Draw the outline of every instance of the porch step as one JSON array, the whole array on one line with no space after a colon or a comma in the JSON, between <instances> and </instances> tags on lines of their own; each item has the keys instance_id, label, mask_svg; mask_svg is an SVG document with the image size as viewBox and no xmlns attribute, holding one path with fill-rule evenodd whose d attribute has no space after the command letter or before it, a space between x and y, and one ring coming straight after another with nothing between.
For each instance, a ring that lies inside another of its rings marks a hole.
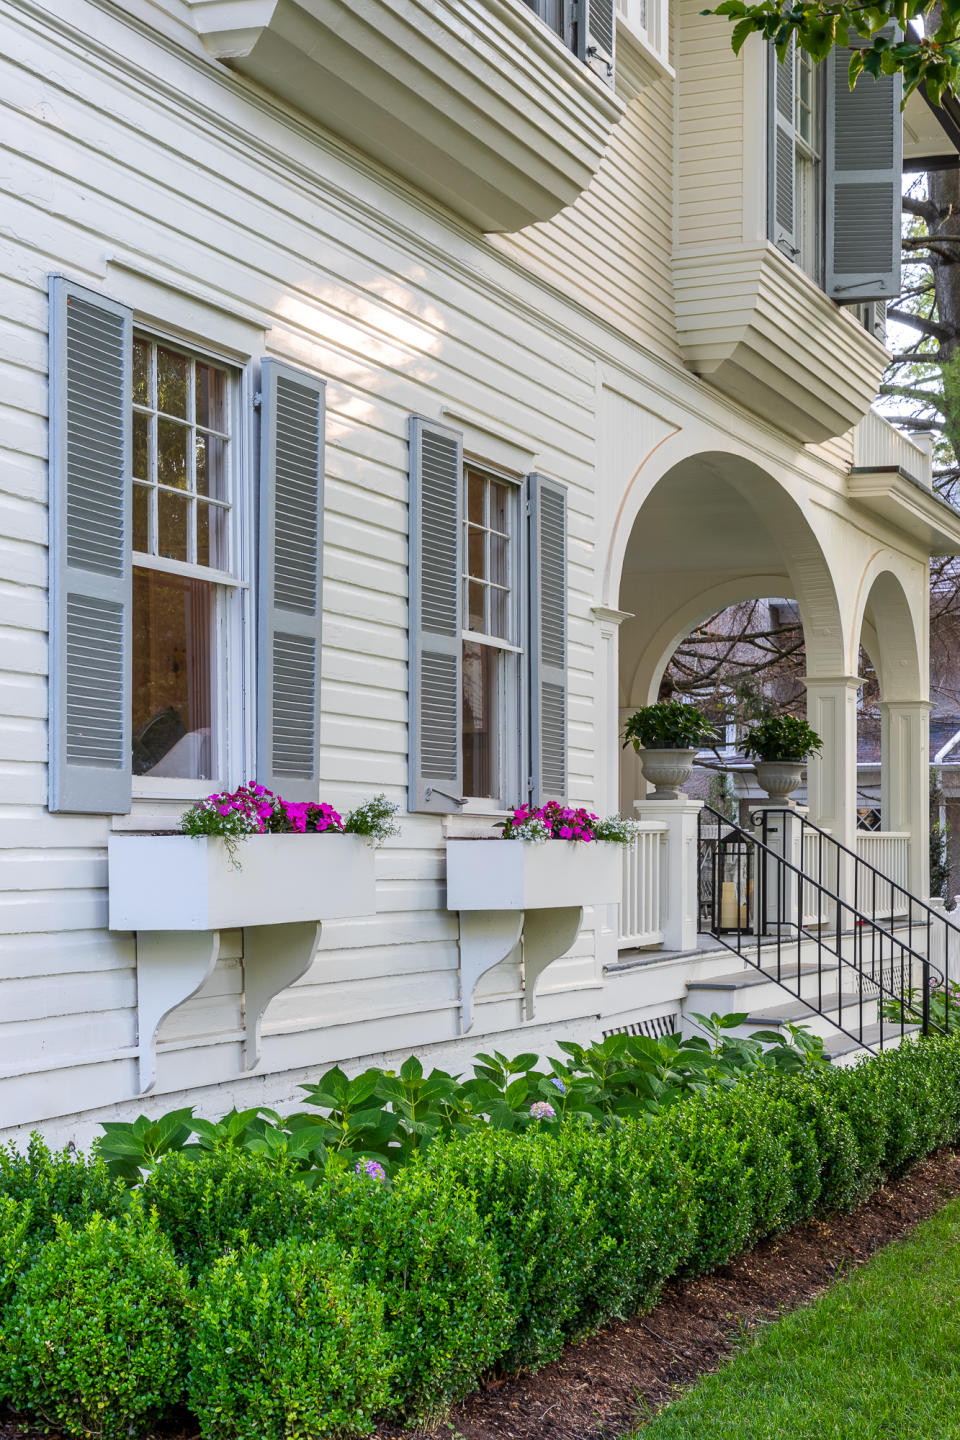
<instances>
[{"instance_id":1,"label":"porch step","mask_svg":"<svg viewBox=\"0 0 960 1440\"><path fill-rule=\"evenodd\" d=\"M833 1038L825 1043L824 1053L834 1064L847 1065L854 1063L860 1056L868 1053L867 1046L876 1051L880 1049L881 1026L877 1023L863 1028L863 1046L858 1041L839 1031L834 1031ZM883 1050L893 1049L901 1043L901 1039L919 1032L920 1026L906 1026L903 1037L889 1022L883 1025Z\"/></svg>"},{"instance_id":2,"label":"porch step","mask_svg":"<svg viewBox=\"0 0 960 1440\"><path fill-rule=\"evenodd\" d=\"M775 977L775 972L762 971L746 964L743 970L691 981L687 984L687 996L684 1005L685 1012L697 1011L708 1013L717 1010L727 1013L747 1010L752 1014L766 1013L789 1000L789 992ZM816 998L820 989L837 991L841 988L839 961L824 965L819 969L814 962L781 966L780 975L786 986L799 989L802 998Z\"/></svg>"}]
</instances>

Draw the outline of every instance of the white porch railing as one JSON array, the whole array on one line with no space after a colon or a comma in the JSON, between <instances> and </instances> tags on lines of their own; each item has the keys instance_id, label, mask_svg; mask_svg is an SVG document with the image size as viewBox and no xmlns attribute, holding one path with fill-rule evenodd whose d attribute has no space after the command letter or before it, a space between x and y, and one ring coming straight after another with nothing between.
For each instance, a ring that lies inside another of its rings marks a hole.
<instances>
[{"instance_id":1,"label":"white porch railing","mask_svg":"<svg viewBox=\"0 0 960 1440\"><path fill-rule=\"evenodd\" d=\"M909 851L910 833L858 830L856 837L856 848L859 858L879 871L904 889L908 889L909 869Z\"/></svg>"},{"instance_id":2,"label":"white porch railing","mask_svg":"<svg viewBox=\"0 0 960 1440\"><path fill-rule=\"evenodd\" d=\"M629 949L657 945L663 943L663 886L664 838L668 826L657 822L642 822L637 840L633 844L624 847L622 891L619 927L619 949Z\"/></svg>"},{"instance_id":3,"label":"white porch railing","mask_svg":"<svg viewBox=\"0 0 960 1440\"><path fill-rule=\"evenodd\" d=\"M932 488L932 454L925 444L917 442L889 422L875 410L870 410L853 430L853 462L855 467L862 469L882 469L896 465L928 488Z\"/></svg>"}]
</instances>

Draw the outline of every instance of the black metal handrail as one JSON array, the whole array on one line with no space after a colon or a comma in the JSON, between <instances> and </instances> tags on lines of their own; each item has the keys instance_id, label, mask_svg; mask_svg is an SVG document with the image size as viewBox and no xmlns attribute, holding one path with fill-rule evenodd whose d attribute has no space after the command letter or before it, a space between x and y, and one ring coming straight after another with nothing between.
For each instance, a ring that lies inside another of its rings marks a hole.
<instances>
[{"instance_id":1,"label":"black metal handrail","mask_svg":"<svg viewBox=\"0 0 960 1440\"><path fill-rule=\"evenodd\" d=\"M826 841L837 851L850 857L855 863L855 876L860 872L868 872L875 886L877 880L891 887L891 914L895 913L892 901L895 890L907 901L908 917L916 908L925 911L928 925L931 920L942 923L946 929L952 929L960 938L960 928L946 912L937 910L926 901L916 896L899 882L886 875L871 862L866 860L854 849L837 840L831 833L791 807L764 807L762 814L792 814L799 820L802 834L807 831L815 833L822 841Z\"/></svg>"},{"instance_id":2,"label":"black metal handrail","mask_svg":"<svg viewBox=\"0 0 960 1440\"><path fill-rule=\"evenodd\" d=\"M866 1037L865 1013L877 1003L878 1048L883 1049L885 1022L902 1036L915 1027L908 1021L907 998L918 968L922 984L920 1028L923 1033L949 1031L949 1005L945 1010L945 1029L931 1019L929 1001L932 962L895 932L884 927L825 882L821 874L814 878L769 844L769 823L761 823L762 837L747 830L706 804L698 819L698 856L701 881L709 864L710 886L700 908L709 907L709 931L727 948L867 1050L876 1048ZM821 923L809 928L803 924L805 898L812 892L817 904L816 914L821 917L826 902L838 917L833 942ZM837 992L826 1005L823 980L835 971ZM845 972L856 975L855 992L845 992L842 984ZM884 1001L898 1008L899 1023L884 1016ZM816 997L804 993L804 979L815 978ZM816 953L812 973L805 958L812 944ZM790 953L796 949L795 974L790 973ZM847 952L846 936L853 940L853 959Z\"/></svg>"}]
</instances>

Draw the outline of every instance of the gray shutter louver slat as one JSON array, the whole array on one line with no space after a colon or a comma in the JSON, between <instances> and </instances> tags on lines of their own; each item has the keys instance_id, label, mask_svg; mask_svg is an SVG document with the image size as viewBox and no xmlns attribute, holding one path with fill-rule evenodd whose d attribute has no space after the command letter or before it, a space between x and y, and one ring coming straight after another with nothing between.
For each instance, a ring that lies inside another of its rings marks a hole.
<instances>
[{"instance_id":1,"label":"gray shutter louver slat","mask_svg":"<svg viewBox=\"0 0 960 1440\"><path fill-rule=\"evenodd\" d=\"M409 483L409 808L410 812L456 813L462 803L463 776L461 734L462 680L462 618L461 539L463 504L463 447L460 433L420 417L411 417L409 431L410 472Z\"/></svg>"},{"instance_id":2,"label":"gray shutter louver slat","mask_svg":"<svg viewBox=\"0 0 960 1440\"><path fill-rule=\"evenodd\" d=\"M582 8L581 13L586 17L582 27L584 51L581 57L594 72L608 84L613 85L615 76L616 17L615 8L616 0L581 0Z\"/></svg>"},{"instance_id":3,"label":"gray shutter louver slat","mask_svg":"<svg viewBox=\"0 0 960 1440\"><path fill-rule=\"evenodd\" d=\"M258 776L267 788L297 802L319 800L319 774L325 395L325 381L277 360L265 359L261 367L261 417L258 611Z\"/></svg>"},{"instance_id":4,"label":"gray shutter louver slat","mask_svg":"<svg viewBox=\"0 0 960 1440\"><path fill-rule=\"evenodd\" d=\"M541 475L532 473L527 479L528 519L529 625L531 745L531 801L536 807L550 800L564 800L567 789L567 500L565 488Z\"/></svg>"},{"instance_id":5,"label":"gray shutter louver slat","mask_svg":"<svg viewBox=\"0 0 960 1440\"><path fill-rule=\"evenodd\" d=\"M894 299L900 293L901 233L902 121L901 113L902 75L882 76L876 80L863 72L851 92L847 78L851 49L837 47L826 62L828 69L826 127L826 291L839 302Z\"/></svg>"},{"instance_id":6,"label":"gray shutter louver slat","mask_svg":"<svg viewBox=\"0 0 960 1440\"><path fill-rule=\"evenodd\" d=\"M50 588L49 703L49 805L50 811L110 814L128 813L131 807L131 550L129 538L132 405L132 310L57 275L50 278L49 584Z\"/></svg>"},{"instance_id":7,"label":"gray shutter louver slat","mask_svg":"<svg viewBox=\"0 0 960 1440\"><path fill-rule=\"evenodd\" d=\"M792 261L798 256L796 202L796 134L795 95L796 73L795 42L791 39L784 61L780 64L774 44L768 44L769 87L768 164L768 235L773 244Z\"/></svg>"}]
</instances>

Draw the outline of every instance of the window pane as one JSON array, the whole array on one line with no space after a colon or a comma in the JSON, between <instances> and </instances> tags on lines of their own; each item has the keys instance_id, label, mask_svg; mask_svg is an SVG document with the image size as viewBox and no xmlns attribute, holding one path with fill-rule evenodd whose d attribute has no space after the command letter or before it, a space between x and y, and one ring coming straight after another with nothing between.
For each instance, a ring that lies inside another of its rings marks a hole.
<instances>
[{"instance_id":1,"label":"window pane","mask_svg":"<svg viewBox=\"0 0 960 1440\"><path fill-rule=\"evenodd\" d=\"M134 476L145 480L150 478L149 469L149 417L139 413L135 412L133 416L132 433L132 472Z\"/></svg>"},{"instance_id":2,"label":"window pane","mask_svg":"<svg viewBox=\"0 0 960 1440\"><path fill-rule=\"evenodd\" d=\"M188 501L186 497L160 490L158 494L158 554L164 557L184 561L188 560L187 537L188 513Z\"/></svg>"},{"instance_id":3,"label":"window pane","mask_svg":"<svg viewBox=\"0 0 960 1440\"><path fill-rule=\"evenodd\" d=\"M490 539L490 562L489 579L496 585L507 586L509 582L508 562L509 554L507 537L491 534Z\"/></svg>"},{"instance_id":4,"label":"window pane","mask_svg":"<svg viewBox=\"0 0 960 1440\"><path fill-rule=\"evenodd\" d=\"M216 430L227 431L226 403L226 377L224 372L197 360L196 365L195 388L196 424Z\"/></svg>"},{"instance_id":5,"label":"window pane","mask_svg":"<svg viewBox=\"0 0 960 1440\"><path fill-rule=\"evenodd\" d=\"M226 513L222 507L208 504L199 499L196 503L197 515L197 563L225 570L229 568L226 547Z\"/></svg>"},{"instance_id":6,"label":"window pane","mask_svg":"<svg viewBox=\"0 0 960 1440\"><path fill-rule=\"evenodd\" d=\"M184 489L187 487L187 448L189 433L187 427L162 418L158 421L157 432L157 470L160 483Z\"/></svg>"},{"instance_id":7,"label":"window pane","mask_svg":"<svg viewBox=\"0 0 960 1440\"><path fill-rule=\"evenodd\" d=\"M506 486L498 482L491 482L490 489L490 528L499 531L506 533L508 529L509 503L509 492Z\"/></svg>"},{"instance_id":8,"label":"window pane","mask_svg":"<svg viewBox=\"0 0 960 1440\"><path fill-rule=\"evenodd\" d=\"M463 645L463 749L464 793L469 797L499 799L498 741L496 719L499 707L499 680L501 664L501 653L492 647L468 642Z\"/></svg>"},{"instance_id":9,"label":"window pane","mask_svg":"<svg viewBox=\"0 0 960 1440\"><path fill-rule=\"evenodd\" d=\"M226 442L218 438L197 433L195 441L196 485L198 494L226 500Z\"/></svg>"},{"instance_id":10,"label":"window pane","mask_svg":"<svg viewBox=\"0 0 960 1440\"><path fill-rule=\"evenodd\" d=\"M146 487L135 484L133 490L132 546L135 551L149 553L149 491Z\"/></svg>"},{"instance_id":11,"label":"window pane","mask_svg":"<svg viewBox=\"0 0 960 1440\"><path fill-rule=\"evenodd\" d=\"M481 632L485 632L484 596L486 587L475 582L468 582L468 615L467 628L473 630Z\"/></svg>"},{"instance_id":12,"label":"window pane","mask_svg":"<svg viewBox=\"0 0 960 1440\"><path fill-rule=\"evenodd\" d=\"M471 471L468 475L468 519L473 523L482 525L484 521L484 476Z\"/></svg>"},{"instance_id":13,"label":"window pane","mask_svg":"<svg viewBox=\"0 0 960 1440\"><path fill-rule=\"evenodd\" d=\"M467 547L468 575L474 578L483 579L485 574L484 555L484 544L485 532L469 526L467 534Z\"/></svg>"},{"instance_id":14,"label":"window pane","mask_svg":"<svg viewBox=\"0 0 960 1440\"><path fill-rule=\"evenodd\" d=\"M211 640L214 609L214 587L203 582L133 568L133 774L210 780L217 760L213 753Z\"/></svg>"},{"instance_id":15,"label":"window pane","mask_svg":"<svg viewBox=\"0 0 960 1440\"><path fill-rule=\"evenodd\" d=\"M133 344L133 398L136 403L146 405L151 404L150 389L150 354L151 348L148 342L135 338Z\"/></svg>"},{"instance_id":16,"label":"window pane","mask_svg":"<svg viewBox=\"0 0 960 1440\"><path fill-rule=\"evenodd\" d=\"M494 587L489 588L489 628L487 633L500 639L511 641L509 618L508 591Z\"/></svg>"},{"instance_id":17,"label":"window pane","mask_svg":"<svg viewBox=\"0 0 960 1440\"><path fill-rule=\"evenodd\" d=\"M187 393L189 373L189 361L185 356L158 346L157 353L157 408L167 414L187 418Z\"/></svg>"}]
</instances>

